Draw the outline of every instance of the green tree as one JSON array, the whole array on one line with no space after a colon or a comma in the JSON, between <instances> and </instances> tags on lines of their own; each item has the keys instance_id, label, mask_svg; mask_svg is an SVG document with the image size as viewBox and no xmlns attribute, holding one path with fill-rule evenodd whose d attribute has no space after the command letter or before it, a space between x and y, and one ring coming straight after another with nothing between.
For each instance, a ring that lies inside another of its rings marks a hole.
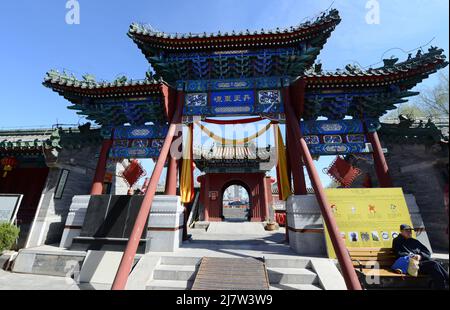
<instances>
[{"instance_id":1,"label":"green tree","mask_svg":"<svg viewBox=\"0 0 450 310\"><path fill-rule=\"evenodd\" d=\"M424 117L428 116L426 111L422 110L417 104L408 102L401 105L395 110L393 110L387 113L383 118L384 119L394 119L398 118L399 115L403 115L406 116L411 119L415 119L420 117Z\"/></svg>"},{"instance_id":2,"label":"green tree","mask_svg":"<svg viewBox=\"0 0 450 310\"><path fill-rule=\"evenodd\" d=\"M438 82L434 87L423 89L418 97L407 103L401 104L398 108L387 113L382 119L389 119L396 118L401 114L413 119L423 117L436 118L449 116L449 79L448 72L444 73L440 73Z\"/></svg>"},{"instance_id":3,"label":"green tree","mask_svg":"<svg viewBox=\"0 0 450 310\"><path fill-rule=\"evenodd\" d=\"M448 72L444 73L439 73L439 83L432 88L422 91L417 100L416 99L417 104L421 106L430 116L436 117L449 116L449 77Z\"/></svg>"}]
</instances>

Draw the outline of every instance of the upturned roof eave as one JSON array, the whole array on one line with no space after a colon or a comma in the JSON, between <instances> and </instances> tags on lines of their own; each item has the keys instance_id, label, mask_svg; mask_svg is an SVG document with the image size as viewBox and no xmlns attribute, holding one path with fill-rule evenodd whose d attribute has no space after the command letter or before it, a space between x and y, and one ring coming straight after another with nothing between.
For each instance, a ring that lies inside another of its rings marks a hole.
<instances>
[{"instance_id":1,"label":"upturned roof eave","mask_svg":"<svg viewBox=\"0 0 450 310\"><path fill-rule=\"evenodd\" d=\"M423 59L416 59L416 63L411 66L411 60L400 63L392 67L381 67L376 69L366 70L359 70L355 72L338 71L332 72L305 72L305 75L297 78L302 79L306 82L307 88L322 87L349 87L361 86L365 87L370 86L383 86L400 83L404 80L415 79L422 80L428 75L432 74L445 67L449 64L446 60L446 56L442 54L443 50L439 50L440 54L427 58L428 54L421 56Z\"/></svg>"},{"instance_id":2,"label":"upturned roof eave","mask_svg":"<svg viewBox=\"0 0 450 310\"><path fill-rule=\"evenodd\" d=\"M251 33L250 31L230 34L226 33L194 35L190 34L172 35L163 32L149 31L142 25L135 23L131 25L127 35L138 45L149 43L154 44L158 49L165 50L189 50L198 51L203 49L226 50L236 50L239 46L248 48L253 46L260 48L266 45L272 47L274 42L278 42L281 45L292 45L296 41L304 41L309 40L331 33L340 22L341 20L337 10L332 10L329 14L324 16L313 23L305 23L295 28L291 27L291 30L264 31Z\"/></svg>"},{"instance_id":3,"label":"upturned roof eave","mask_svg":"<svg viewBox=\"0 0 450 310\"><path fill-rule=\"evenodd\" d=\"M91 98L104 98L132 96L138 96L154 94L163 96L164 94L163 87L171 88L171 86L166 82L162 80L132 80L124 82L108 82L84 81L71 78L58 73L52 70L48 72L43 82L44 86L49 88L68 99L73 96Z\"/></svg>"}]
</instances>

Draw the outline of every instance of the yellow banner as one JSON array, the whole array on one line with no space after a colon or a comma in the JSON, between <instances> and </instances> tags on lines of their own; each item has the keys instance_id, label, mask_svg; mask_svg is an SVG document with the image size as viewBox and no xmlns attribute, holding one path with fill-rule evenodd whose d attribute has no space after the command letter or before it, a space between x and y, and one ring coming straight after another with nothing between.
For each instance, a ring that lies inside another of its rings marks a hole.
<instances>
[{"instance_id":1,"label":"yellow banner","mask_svg":"<svg viewBox=\"0 0 450 310\"><path fill-rule=\"evenodd\" d=\"M392 247L392 241L399 233L399 228L401 224L407 224L412 227L411 217L401 188L375 188L371 189L327 189L326 193L329 201L340 232L345 241L347 247ZM336 256L327 230L325 226L327 250L330 258L336 258Z\"/></svg>"},{"instance_id":2,"label":"yellow banner","mask_svg":"<svg viewBox=\"0 0 450 310\"><path fill-rule=\"evenodd\" d=\"M279 185L280 190L279 196L280 200L286 201L292 193L288 176L287 167L287 159L285 146L283 140L282 134L279 126L275 124L274 128L275 132L275 142L277 146L278 162L277 168L278 170L278 176L277 174Z\"/></svg>"},{"instance_id":3,"label":"yellow banner","mask_svg":"<svg viewBox=\"0 0 450 310\"><path fill-rule=\"evenodd\" d=\"M180 188L181 202L186 204L192 202L194 195L193 170L194 172L192 151L193 147L193 125L191 124L187 130L187 134L183 143L183 160L181 177L180 182Z\"/></svg>"}]
</instances>

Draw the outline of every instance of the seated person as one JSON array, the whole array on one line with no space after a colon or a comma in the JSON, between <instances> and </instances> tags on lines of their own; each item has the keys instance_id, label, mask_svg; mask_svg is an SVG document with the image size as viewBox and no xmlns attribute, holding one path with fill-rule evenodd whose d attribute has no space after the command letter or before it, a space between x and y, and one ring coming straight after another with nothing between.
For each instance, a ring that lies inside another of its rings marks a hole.
<instances>
[{"instance_id":1,"label":"seated person","mask_svg":"<svg viewBox=\"0 0 450 310\"><path fill-rule=\"evenodd\" d=\"M449 278L448 271L439 263L431 259L431 253L421 242L413 238L412 237L412 228L408 225L404 224L400 226L400 235L393 240L393 248L394 252L398 258L408 256L413 257L419 261L419 274L423 274L431 276L435 289L445 289L448 284Z\"/></svg>"}]
</instances>

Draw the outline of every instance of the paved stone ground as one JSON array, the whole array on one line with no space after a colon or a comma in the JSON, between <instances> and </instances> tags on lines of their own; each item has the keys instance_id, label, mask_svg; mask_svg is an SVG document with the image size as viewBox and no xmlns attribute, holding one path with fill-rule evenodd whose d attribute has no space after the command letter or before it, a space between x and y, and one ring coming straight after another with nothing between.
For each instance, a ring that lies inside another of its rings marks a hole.
<instances>
[{"instance_id":1,"label":"paved stone ground","mask_svg":"<svg viewBox=\"0 0 450 310\"><path fill-rule=\"evenodd\" d=\"M278 231L270 232L258 229L253 231L244 225L238 228L232 224L227 227L222 227L214 233L209 232L202 229L189 229L192 239L184 243L182 247L176 253L149 253L148 255L157 257L162 255L167 256L181 256L185 257L194 256L229 257L264 257L268 258L272 257L281 258L298 257L285 242L285 229L279 229ZM12 273L0 270L0 290L109 290L111 285L103 284L77 284L74 280L61 277Z\"/></svg>"},{"instance_id":2,"label":"paved stone ground","mask_svg":"<svg viewBox=\"0 0 450 310\"><path fill-rule=\"evenodd\" d=\"M242 222L242 223L218 222L214 222L209 225L209 227L207 231L208 235L214 234L215 235L219 234L226 235L263 235L261 236L269 235L264 229L263 223Z\"/></svg>"},{"instance_id":3,"label":"paved stone ground","mask_svg":"<svg viewBox=\"0 0 450 310\"><path fill-rule=\"evenodd\" d=\"M86 283L78 284L71 278L67 278L54 276L40 275L22 274L7 272L3 270L0 270L0 291L3 290L109 290L111 286L106 284L90 284Z\"/></svg>"},{"instance_id":4,"label":"paved stone ground","mask_svg":"<svg viewBox=\"0 0 450 310\"><path fill-rule=\"evenodd\" d=\"M189 242L185 242L180 250L172 255L196 255L229 256L242 255L243 257L252 256L260 257L262 252L269 255L274 252L278 254L295 255L284 243L284 229L274 232L267 232L262 229L256 230L256 234L252 234L251 231L246 231L250 228L242 224L239 228L232 225L226 228L221 228L215 233L209 233L201 229L190 229L189 232L193 237ZM0 290L106 290L110 289L110 285L100 284L78 284L72 279L60 277L40 275L21 274L8 272L0 270ZM269 247L271 251L264 251ZM162 253L154 253L155 256ZM49 246L45 247L50 251ZM240 235L235 233L240 231ZM229 234L230 230L234 233Z\"/></svg>"},{"instance_id":5,"label":"paved stone ground","mask_svg":"<svg viewBox=\"0 0 450 310\"><path fill-rule=\"evenodd\" d=\"M0 269L0 290L80 290L80 288L73 279L60 277L37 275L22 274L7 272Z\"/></svg>"}]
</instances>

